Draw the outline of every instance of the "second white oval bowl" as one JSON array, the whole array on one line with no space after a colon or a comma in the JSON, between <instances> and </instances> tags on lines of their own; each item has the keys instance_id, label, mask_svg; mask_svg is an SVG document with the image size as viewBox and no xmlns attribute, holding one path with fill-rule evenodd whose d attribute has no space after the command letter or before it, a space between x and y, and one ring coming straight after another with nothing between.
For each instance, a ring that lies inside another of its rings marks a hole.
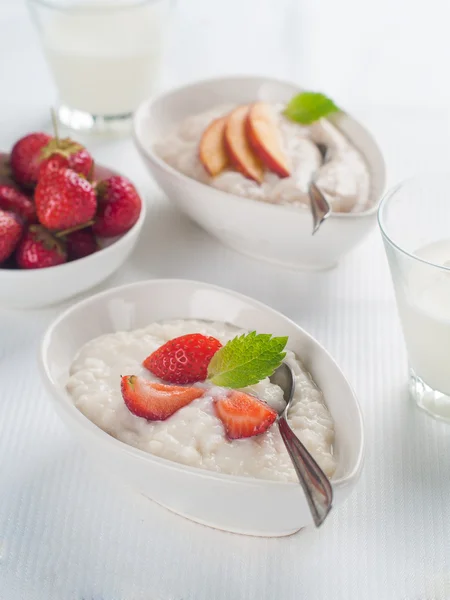
<instances>
[{"instance_id":1,"label":"second white oval bowl","mask_svg":"<svg viewBox=\"0 0 450 600\"><path fill-rule=\"evenodd\" d=\"M173 319L200 319L227 322L242 328L289 337L288 347L297 354L322 391L335 423L335 451L338 466L333 480L334 506L338 507L354 488L359 478L363 463L364 441L362 417L356 397L340 369L325 349L299 326L281 314L257 301L232 291L204 283L181 280L153 280L122 286L96 295L73 306L58 317L45 333L40 349L40 365L43 378L58 414L94 460L147 497L175 512L194 521L230 532L260 536L281 536L288 535L313 522L301 485L218 473L187 466L152 455L125 444L110 436L85 417L74 405L65 388L71 362L82 345L99 335L144 327L152 322Z\"/></svg>"},{"instance_id":2,"label":"second white oval bowl","mask_svg":"<svg viewBox=\"0 0 450 600\"><path fill-rule=\"evenodd\" d=\"M351 116L343 112L330 115L329 120L336 125L365 157L371 173L370 209L359 213L332 213L316 234L312 237L312 219L309 209L261 202L222 191L192 179L172 168L154 152L153 145L186 117L204 112L222 104L247 104L258 100L286 103L302 89L293 84L266 77L236 76L199 81L162 94L146 101L136 111L134 119L134 138L138 149L150 173L164 192L183 212L226 245L244 254L276 264L299 269L325 269L335 266L342 257L361 242L375 225L377 208L385 186L385 165L380 149L370 133Z\"/></svg>"}]
</instances>

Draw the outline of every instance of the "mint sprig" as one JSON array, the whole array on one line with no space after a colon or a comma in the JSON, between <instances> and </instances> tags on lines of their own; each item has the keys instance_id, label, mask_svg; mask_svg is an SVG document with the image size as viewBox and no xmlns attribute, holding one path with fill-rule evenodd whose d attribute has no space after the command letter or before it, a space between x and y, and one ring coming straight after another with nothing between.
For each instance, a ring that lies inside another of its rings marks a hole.
<instances>
[{"instance_id":1,"label":"mint sprig","mask_svg":"<svg viewBox=\"0 0 450 600\"><path fill-rule=\"evenodd\" d=\"M283 352L289 337L274 337L270 334L258 334L254 331L250 333L238 336L231 340L214 355L208 367L208 379L216 385L235 389L255 384L267 377L271 376L282 362L287 353Z\"/></svg>"},{"instance_id":2,"label":"mint sprig","mask_svg":"<svg viewBox=\"0 0 450 600\"><path fill-rule=\"evenodd\" d=\"M292 98L286 107L284 112L285 116L292 120L304 125L310 124L320 119L340 110L333 101L322 93L312 92L302 92Z\"/></svg>"}]
</instances>

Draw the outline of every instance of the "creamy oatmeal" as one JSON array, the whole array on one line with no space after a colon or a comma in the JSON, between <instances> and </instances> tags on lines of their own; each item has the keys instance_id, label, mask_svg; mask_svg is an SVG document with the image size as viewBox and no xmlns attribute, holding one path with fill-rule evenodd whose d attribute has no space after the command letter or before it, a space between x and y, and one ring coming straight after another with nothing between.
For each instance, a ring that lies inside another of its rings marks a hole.
<instances>
[{"instance_id":1,"label":"creamy oatmeal","mask_svg":"<svg viewBox=\"0 0 450 600\"><path fill-rule=\"evenodd\" d=\"M309 206L308 185L313 178L331 204L333 210L337 212L359 212L370 208L370 176L367 164L363 156L337 128L328 119L322 119L308 126L303 126L289 120L282 113L283 105L272 105L284 151L290 163L291 173L289 177L281 177L269 170L265 170L262 184L247 178L235 170L228 168L215 177L209 176L199 159L199 141L206 127L215 119L228 114L235 106L222 106L204 113L187 118L166 136L155 144L154 149L157 155L170 165L187 176L224 191L269 203L305 207Z\"/></svg>"},{"instance_id":2,"label":"creamy oatmeal","mask_svg":"<svg viewBox=\"0 0 450 600\"><path fill-rule=\"evenodd\" d=\"M255 437L231 441L225 437L223 425L214 412L212 399L219 389L207 383L194 384L207 389L205 394L179 410L165 421L148 421L132 414L125 405L120 388L120 375L134 374L152 381L159 381L142 364L143 359L170 339L189 333L200 333L217 338L224 344L244 331L223 323L180 320L162 323L154 323L142 329L105 335L90 341L82 348L71 365L67 388L77 408L96 425L117 439L149 453L183 464L223 473L248 476L271 480L296 481L296 476L276 424L265 433ZM295 373L296 391L289 417L290 425L329 477L334 474L336 463L333 455L334 425L322 394L294 354L288 350L286 359ZM266 401L276 410L284 405L281 389L266 379L244 390Z\"/></svg>"}]
</instances>

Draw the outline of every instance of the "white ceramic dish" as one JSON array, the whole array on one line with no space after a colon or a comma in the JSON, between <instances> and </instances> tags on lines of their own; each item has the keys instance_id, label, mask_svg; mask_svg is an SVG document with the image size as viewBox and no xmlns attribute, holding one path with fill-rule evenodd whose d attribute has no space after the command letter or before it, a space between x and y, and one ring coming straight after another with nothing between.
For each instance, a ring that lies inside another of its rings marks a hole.
<instances>
[{"instance_id":1,"label":"white ceramic dish","mask_svg":"<svg viewBox=\"0 0 450 600\"><path fill-rule=\"evenodd\" d=\"M231 77L202 81L165 93L145 102L138 108L134 118L134 140L149 171L166 194L182 211L225 244L247 255L293 268L324 269L336 265L340 258L357 245L375 225L377 209L385 184L385 169L383 157L376 143L368 132L350 116L344 113L333 114L330 119L353 143L365 157L371 173L371 208L364 212L351 214L333 213L316 235L312 236L312 218L308 210L287 206L269 204L227 193L198 182L178 172L158 157L152 149L154 144L175 125L190 115L199 114L221 104L240 104L253 102L258 99L270 102L286 102L302 89L296 85L262 77Z\"/></svg>"},{"instance_id":2,"label":"white ceramic dish","mask_svg":"<svg viewBox=\"0 0 450 600\"><path fill-rule=\"evenodd\" d=\"M146 214L146 203L144 197L141 193L142 207L139 219L131 229L118 239L111 239L107 246L93 254L78 260L47 268L26 270L16 269L0 269L0 307L20 309L36 308L58 303L82 292L100 283L116 271L125 261L132 251L138 239ZM110 175L112 171L103 167L96 167L97 171L101 171L103 177Z\"/></svg>"},{"instance_id":3,"label":"white ceramic dish","mask_svg":"<svg viewBox=\"0 0 450 600\"><path fill-rule=\"evenodd\" d=\"M115 474L145 496L179 514L199 523L237 533L262 536L278 536L289 535L312 522L305 496L299 484L263 480L217 473L186 466L157 457L127 445L110 436L87 419L73 404L65 388L70 365L78 349L89 340L102 334L142 327L154 321L173 319L202 319L226 321L239 327L289 336L288 346L299 356L323 392L335 424L335 450L338 464L333 483L336 508L348 496L358 481L363 464L364 438L361 413L353 391L333 359L317 342L297 325L279 313L248 297L208 284L179 280L154 280L127 285L100 293L75 305L59 316L47 330L41 345L40 364L44 381L59 415L95 460L104 465L105 471Z\"/></svg>"}]
</instances>

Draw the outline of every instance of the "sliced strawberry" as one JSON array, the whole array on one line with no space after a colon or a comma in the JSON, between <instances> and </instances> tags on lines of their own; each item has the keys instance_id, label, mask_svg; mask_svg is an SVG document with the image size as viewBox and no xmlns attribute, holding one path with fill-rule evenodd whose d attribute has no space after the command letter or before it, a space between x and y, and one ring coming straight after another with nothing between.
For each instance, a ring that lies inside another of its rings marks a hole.
<instances>
[{"instance_id":1,"label":"sliced strawberry","mask_svg":"<svg viewBox=\"0 0 450 600\"><path fill-rule=\"evenodd\" d=\"M181 384L191 383L205 380L207 376L207 369L212 357L223 345L214 337L205 336L197 333L184 335L173 339L167 342L144 360L143 365L157 377L167 382Z\"/></svg>"},{"instance_id":2,"label":"sliced strawberry","mask_svg":"<svg viewBox=\"0 0 450 600\"><path fill-rule=\"evenodd\" d=\"M277 418L277 413L268 404L257 398L241 391L237 391L233 390L229 391L225 390L223 396L216 397L214 404L216 414L223 424L228 438L233 439L247 438L258 435L267 431Z\"/></svg>"},{"instance_id":3,"label":"sliced strawberry","mask_svg":"<svg viewBox=\"0 0 450 600\"><path fill-rule=\"evenodd\" d=\"M135 415L153 421L165 420L178 410L204 394L204 390L197 388L165 385L151 382L141 377L132 375L130 376L123 376L121 380L121 390L124 401L129 410Z\"/></svg>"}]
</instances>

